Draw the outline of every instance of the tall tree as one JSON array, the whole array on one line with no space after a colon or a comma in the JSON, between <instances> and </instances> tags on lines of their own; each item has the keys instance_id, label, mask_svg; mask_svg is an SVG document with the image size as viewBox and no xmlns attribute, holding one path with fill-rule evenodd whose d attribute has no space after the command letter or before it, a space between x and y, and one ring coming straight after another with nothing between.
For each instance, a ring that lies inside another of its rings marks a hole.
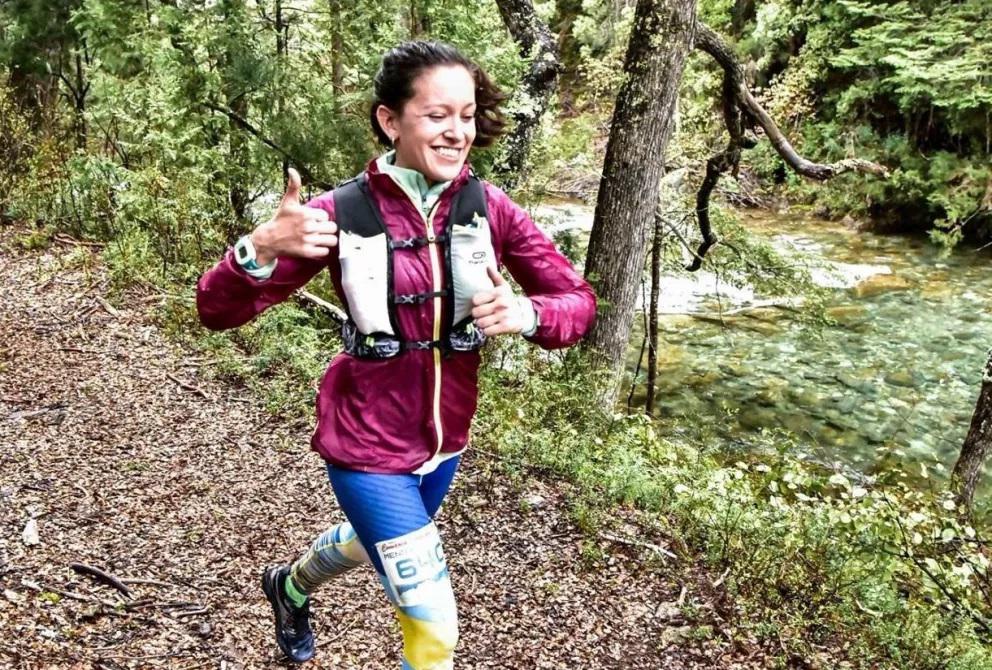
<instances>
[{"instance_id":1,"label":"tall tree","mask_svg":"<svg viewBox=\"0 0 992 670\"><path fill-rule=\"evenodd\" d=\"M227 105L234 113L242 118L249 118L249 88L237 75L239 64L245 60L245 52L252 39L247 29L247 14L244 0L224 0L220 3L221 15L227 31L221 74L223 93ZM234 177L229 186L229 198L234 215L233 228L227 232L230 239L246 226L249 197L245 187L248 157L248 150L246 138L233 118L229 118L229 165L225 166L225 170L234 172Z\"/></svg>"},{"instance_id":2,"label":"tall tree","mask_svg":"<svg viewBox=\"0 0 992 670\"><path fill-rule=\"evenodd\" d=\"M596 288L600 303L600 315L586 342L603 355L606 366L619 373L633 320L637 289L645 259L648 234L652 230L659 183L663 172L664 158L674 123L677 94L688 54L692 48L696 5L695 0L639 0L624 65L625 79L618 96L613 116L586 263L586 274Z\"/></svg>"},{"instance_id":3,"label":"tall tree","mask_svg":"<svg viewBox=\"0 0 992 670\"><path fill-rule=\"evenodd\" d=\"M340 99L343 93L344 23L343 19L344 5L343 0L328 0L328 7L330 15L331 47L331 73L332 89L335 111L340 111Z\"/></svg>"},{"instance_id":4,"label":"tall tree","mask_svg":"<svg viewBox=\"0 0 992 670\"><path fill-rule=\"evenodd\" d=\"M49 108L57 96L62 96L70 103L74 111L73 124L77 145L84 146L86 137L86 129L84 115L90 84L87 74L90 54L81 40L72 19L82 4L82 0L59 0L48 2L37 0L11 0L0 3L3 13L4 37L0 42L0 60L9 66L11 84L19 103L39 111Z\"/></svg>"},{"instance_id":5,"label":"tall tree","mask_svg":"<svg viewBox=\"0 0 992 670\"><path fill-rule=\"evenodd\" d=\"M497 166L493 178L508 190L512 189L523 175L532 141L541 119L557 86L561 66L556 43L548 26L536 13L531 0L498 0L497 4L504 23L519 48L520 55L529 61L529 66L520 83L515 94L512 116L514 121L513 133L504 141L505 153L504 160Z\"/></svg>"},{"instance_id":6,"label":"tall tree","mask_svg":"<svg viewBox=\"0 0 992 670\"><path fill-rule=\"evenodd\" d=\"M969 430L952 474L952 486L960 503L970 508L983 466L992 447L992 350L990 350L984 369L981 389Z\"/></svg>"}]
</instances>

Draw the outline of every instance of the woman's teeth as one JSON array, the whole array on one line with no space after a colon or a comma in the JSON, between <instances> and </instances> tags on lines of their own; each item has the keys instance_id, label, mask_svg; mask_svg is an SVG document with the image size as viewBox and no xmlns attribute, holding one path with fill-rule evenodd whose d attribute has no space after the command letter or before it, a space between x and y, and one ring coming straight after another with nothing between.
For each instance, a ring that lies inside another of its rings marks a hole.
<instances>
[{"instance_id":1,"label":"woman's teeth","mask_svg":"<svg viewBox=\"0 0 992 670\"><path fill-rule=\"evenodd\" d=\"M460 150L454 148L444 147L433 147L434 151L440 155L446 158L451 158L453 159L458 157L460 153Z\"/></svg>"}]
</instances>

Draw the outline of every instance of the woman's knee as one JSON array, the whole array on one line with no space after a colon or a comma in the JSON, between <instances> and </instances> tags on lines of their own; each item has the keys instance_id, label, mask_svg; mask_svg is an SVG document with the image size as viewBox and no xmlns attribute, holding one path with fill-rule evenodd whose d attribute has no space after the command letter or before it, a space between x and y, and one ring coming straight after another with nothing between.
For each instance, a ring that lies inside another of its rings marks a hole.
<instances>
[{"instance_id":1,"label":"woman's knee","mask_svg":"<svg viewBox=\"0 0 992 670\"><path fill-rule=\"evenodd\" d=\"M457 618L434 621L421 620L399 611L399 617L404 639L404 660L408 670L450 670L453 666L454 653L459 637Z\"/></svg>"},{"instance_id":2,"label":"woman's knee","mask_svg":"<svg viewBox=\"0 0 992 670\"><path fill-rule=\"evenodd\" d=\"M375 548L383 566L380 578L396 610L404 639L404 661L408 670L447 670L453 667L454 650L458 640L457 607L439 534L434 523L430 523L406 535L378 543Z\"/></svg>"}]
</instances>

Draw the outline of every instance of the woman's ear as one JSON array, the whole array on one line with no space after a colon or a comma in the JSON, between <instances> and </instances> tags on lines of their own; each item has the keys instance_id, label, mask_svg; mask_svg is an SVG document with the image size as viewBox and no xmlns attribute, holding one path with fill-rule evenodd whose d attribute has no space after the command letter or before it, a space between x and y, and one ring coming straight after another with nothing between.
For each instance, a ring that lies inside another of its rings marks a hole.
<instances>
[{"instance_id":1,"label":"woman's ear","mask_svg":"<svg viewBox=\"0 0 992 670\"><path fill-rule=\"evenodd\" d=\"M390 138L391 144L394 144L399 134L398 125L398 115L392 110L384 105L379 105L376 110L376 117L381 129Z\"/></svg>"}]
</instances>

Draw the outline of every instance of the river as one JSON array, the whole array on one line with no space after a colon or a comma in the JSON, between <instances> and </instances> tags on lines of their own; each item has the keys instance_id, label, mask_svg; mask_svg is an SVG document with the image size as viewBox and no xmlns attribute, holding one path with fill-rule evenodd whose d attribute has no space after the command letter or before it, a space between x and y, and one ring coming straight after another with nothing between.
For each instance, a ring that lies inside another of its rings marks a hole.
<instances>
[{"instance_id":1,"label":"river","mask_svg":"<svg viewBox=\"0 0 992 670\"><path fill-rule=\"evenodd\" d=\"M841 224L799 216L747 211L739 213L750 231L770 242L793 262L808 265L816 283L830 288L826 312L836 324L812 327L774 296L762 296L747 287L731 288L707 272L668 274L662 279L657 415L665 434L728 449L755 449L788 442L808 457L870 473L898 470L914 477L947 476L967 431L978 392L987 349L992 345L992 253L963 248L945 255L925 238L859 233ZM589 228L591 211L572 205L542 208L538 214L554 216L556 227ZM635 335L628 368L636 366L641 336Z\"/></svg>"}]
</instances>

